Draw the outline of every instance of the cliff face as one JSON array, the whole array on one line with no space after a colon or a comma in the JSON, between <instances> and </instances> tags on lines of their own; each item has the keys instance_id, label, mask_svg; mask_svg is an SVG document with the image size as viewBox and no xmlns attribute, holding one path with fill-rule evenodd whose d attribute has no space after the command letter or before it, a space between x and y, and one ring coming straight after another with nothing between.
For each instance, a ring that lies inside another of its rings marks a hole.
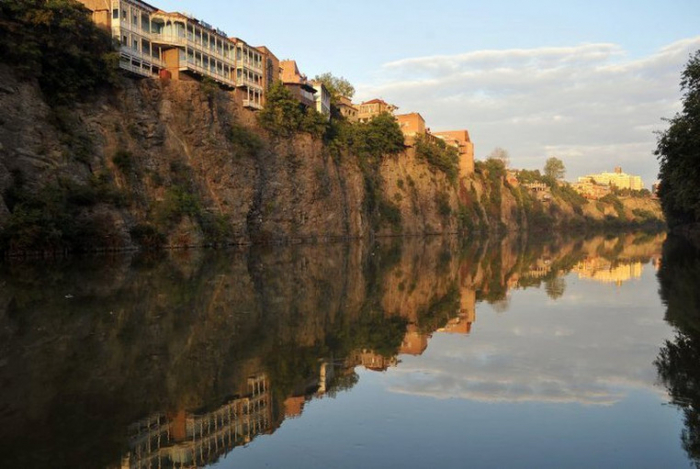
<instances>
[{"instance_id":1,"label":"cliff face","mask_svg":"<svg viewBox=\"0 0 700 469\"><path fill-rule=\"evenodd\" d=\"M410 152L384 161L379 174L385 181L379 194L401 208L400 220L371 224L363 204L365 193L362 173L353 157L331 158L323 143L306 135L283 141L269 139L257 128L254 114L238 105L227 93L193 82L124 81L121 89L89 98L70 109L53 109L46 104L36 83L18 80L9 68L0 69L0 106L7 111L0 122L0 190L7 195L20 184L32 194L49 185L90 186L97 190L96 199L78 208L76 217L97 222L101 236L113 247L131 246L135 227L151 224L166 237L166 245L198 245L212 241L238 243L365 236L371 233L388 234L456 231L457 223L439 212L439 203L457 203L446 179L440 174L434 174ZM13 202L6 195L0 205L0 223L7 222ZM118 194L118 203L100 193Z\"/></svg>"},{"instance_id":2,"label":"cliff face","mask_svg":"<svg viewBox=\"0 0 700 469\"><path fill-rule=\"evenodd\" d=\"M481 173L455 183L417 156L413 148L383 159L374 180L380 182L374 195L367 192L367 180L353 154L333 157L323 142L302 133L289 140L271 139L257 125L255 115L236 102L230 94L203 83L123 79L121 87L91 96L69 108L48 106L36 82L19 79L10 67L0 66L0 108L6 110L0 120L0 221L6 250L63 249L67 246L85 248L128 248L138 244L178 246L237 243L281 242L381 235L444 233L482 229L524 228L531 217L516 193L501 180L493 181ZM565 203L559 208L543 207L560 220L570 219ZM611 209L605 207L585 212L592 219L602 219ZM379 215L370 212L367 200L371 195L380 206Z\"/></svg>"}]
</instances>

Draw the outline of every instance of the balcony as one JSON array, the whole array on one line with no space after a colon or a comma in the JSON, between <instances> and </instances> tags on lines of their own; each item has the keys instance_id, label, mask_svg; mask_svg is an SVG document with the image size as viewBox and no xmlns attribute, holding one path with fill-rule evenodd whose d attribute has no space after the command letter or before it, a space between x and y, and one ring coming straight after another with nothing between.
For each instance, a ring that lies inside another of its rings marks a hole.
<instances>
[{"instance_id":1,"label":"balcony","mask_svg":"<svg viewBox=\"0 0 700 469\"><path fill-rule=\"evenodd\" d=\"M243 102L243 106L251 109L258 110L262 110L263 108L262 104L258 102L252 100L244 99Z\"/></svg>"},{"instance_id":2,"label":"balcony","mask_svg":"<svg viewBox=\"0 0 700 469\"><path fill-rule=\"evenodd\" d=\"M120 50L122 56L127 56L131 59L135 59L161 68L165 68L165 64L162 60L151 55L134 49L127 46L122 46Z\"/></svg>"},{"instance_id":3,"label":"balcony","mask_svg":"<svg viewBox=\"0 0 700 469\"><path fill-rule=\"evenodd\" d=\"M235 81L225 75L213 72L211 70L200 65L189 61L181 61L181 68L185 68L195 72L203 76L209 77L220 83L233 88L237 87Z\"/></svg>"}]
</instances>

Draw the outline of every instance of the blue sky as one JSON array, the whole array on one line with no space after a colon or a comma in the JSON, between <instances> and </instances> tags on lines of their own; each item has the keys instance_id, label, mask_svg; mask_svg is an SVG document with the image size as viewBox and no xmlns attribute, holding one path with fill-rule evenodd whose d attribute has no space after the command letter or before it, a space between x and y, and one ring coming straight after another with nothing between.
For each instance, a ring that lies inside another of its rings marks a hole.
<instances>
[{"instance_id":1,"label":"blue sky","mask_svg":"<svg viewBox=\"0 0 700 469\"><path fill-rule=\"evenodd\" d=\"M327 71L350 80L357 89L356 101L379 96L401 107L399 112L420 112L432 129L468 128L475 144L477 158L484 158L497 145L510 151L512 167L541 168L548 156L557 156L565 161L568 179L620 165L628 172L641 175L648 186L655 179L658 167L652 153L656 142L652 131L664 128L661 117L670 117L679 107L679 74L690 53L700 48L700 0L634 1L575 1L533 0L529 2L489 1L346 0L293 2L284 0L235 3L207 0L157 0L151 3L165 10L185 11L255 45L266 45L280 58L294 58L309 77Z\"/></svg>"}]
</instances>

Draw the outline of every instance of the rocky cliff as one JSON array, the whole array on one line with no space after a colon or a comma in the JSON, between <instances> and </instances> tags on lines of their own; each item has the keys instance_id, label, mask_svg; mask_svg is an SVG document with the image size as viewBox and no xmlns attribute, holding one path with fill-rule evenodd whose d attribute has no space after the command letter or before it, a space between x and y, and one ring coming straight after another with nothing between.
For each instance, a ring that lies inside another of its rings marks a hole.
<instances>
[{"instance_id":1,"label":"rocky cliff","mask_svg":"<svg viewBox=\"0 0 700 469\"><path fill-rule=\"evenodd\" d=\"M410 149L382 159L373 180L378 187L368 192L367 177L355 156L347 152L333 153L323 141L302 133L287 139L273 138L259 127L254 113L242 107L230 94L206 83L123 79L118 86L89 95L70 106L49 105L36 81L19 77L11 67L0 65L0 108L5 110L0 119L0 220L4 251L118 249L152 245L179 246L275 242L392 235L413 235L484 230L519 229L549 218L564 222L604 219L607 214L634 219L631 206L621 210L598 204L582 209L557 200L546 204L534 203L506 183L484 171L458 181L451 180ZM379 208L372 213L368 198ZM644 209L656 213L655 206Z\"/></svg>"}]
</instances>

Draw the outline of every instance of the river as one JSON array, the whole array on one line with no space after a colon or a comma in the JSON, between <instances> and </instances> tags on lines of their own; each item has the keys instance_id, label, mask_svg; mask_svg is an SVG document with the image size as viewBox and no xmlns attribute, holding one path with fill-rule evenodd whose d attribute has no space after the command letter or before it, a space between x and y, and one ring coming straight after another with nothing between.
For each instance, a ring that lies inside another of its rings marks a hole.
<instances>
[{"instance_id":1,"label":"river","mask_svg":"<svg viewBox=\"0 0 700 469\"><path fill-rule=\"evenodd\" d=\"M444 237L330 244L110 255L42 261L6 261L0 269L0 468L178 468L215 467L219 468L562 467L689 467L700 461L700 252L662 234L629 233L613 235L547 239L460 240Z\"/></svg>"}]
</instances>

